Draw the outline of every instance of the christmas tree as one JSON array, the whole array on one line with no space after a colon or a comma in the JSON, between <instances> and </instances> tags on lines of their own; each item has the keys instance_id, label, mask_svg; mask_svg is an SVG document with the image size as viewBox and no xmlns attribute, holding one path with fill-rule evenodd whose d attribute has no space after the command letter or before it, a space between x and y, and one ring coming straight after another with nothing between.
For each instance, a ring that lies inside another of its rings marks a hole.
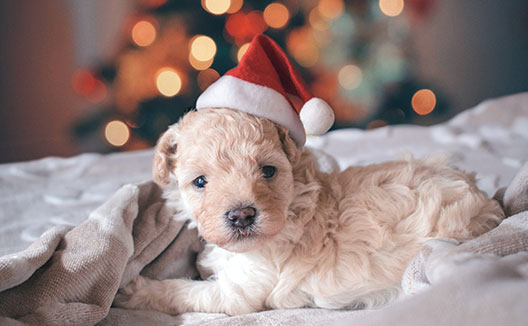
<instances>
[{"instance_id":1,"label":"christmas tree","mask_svg":"<svg viewBox=\"0 0 528 326\"><path fill-rule=\"evenodd\" d=\"M137 0L137 9L124 24L123 44L120 51L113 60L94 67L81 67L73 74L73 90L94 104L94 110L77 124L75 133L79 143L94 142L109 150L127 150L151 147L163 131L194 106L196 99L202 91L239 61L252 37L259 33L265 33L277 41L287 52L317 97L325 99L335 110L336 120L335 128L352 127L371 128L400 123L431 123L448 114L446 102L433 87L416 78L412 70L412 41L408 35L414 20L426 18L431 8L431 0L350 0L290 0L278 2L246 0Z\"/></svg>"}]
</instances>

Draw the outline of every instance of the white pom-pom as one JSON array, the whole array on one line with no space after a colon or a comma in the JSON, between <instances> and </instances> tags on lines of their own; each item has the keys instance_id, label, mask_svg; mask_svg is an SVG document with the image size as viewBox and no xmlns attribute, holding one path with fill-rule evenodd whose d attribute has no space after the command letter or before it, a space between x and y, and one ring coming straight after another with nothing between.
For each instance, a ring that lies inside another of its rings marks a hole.
<instances>
[{"instance_id":1,"label":"white pom-pom","mask_svg":"<svg viewBox=\"0 0 528 326\"><path fill-rule=\"evenodd\" d=\"M311 135L322 135L328 131L333 124L335 120L335 116L333 111L329 104L323 100L319 98L314 97L305 103L302 108L300 112L300 118L307 133Z\"/></svg>"}]
</instances>

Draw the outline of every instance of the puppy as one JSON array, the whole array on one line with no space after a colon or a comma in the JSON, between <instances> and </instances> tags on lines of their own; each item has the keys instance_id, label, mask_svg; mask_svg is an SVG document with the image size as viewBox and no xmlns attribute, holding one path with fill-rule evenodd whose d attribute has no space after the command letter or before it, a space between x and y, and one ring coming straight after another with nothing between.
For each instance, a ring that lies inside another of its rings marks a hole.
<instances>
[{"instance_id":1,"label":"puppy","mask_svg":"<svg viewBox=\"0 0 528 326\"><path fill-rule=\"evenodd\" d=\"M211 276L202 281L181 279L157 281L139 277L122 289L116 301L117 306L139 309L151 309L173 314L193 311L241 314L276 308L319 307L332 309L373 307L393 300L400 293L400 280L406 266L427 239L447 237L463 241L479 235L496 226L504 216L501 206L476 188L474 177L448 166L441 160L404 160L366 166L351 167L341 172L325 173L318 171L316 158L308 150L297 147L284 128L268 120L235 110L215 108L188 113L159 139L153 167L154 181L166 186L166 200L179 212L174 218L191 220L208 244L199 261L201 268L209 271Z\"/></svg>"}]
</instances>

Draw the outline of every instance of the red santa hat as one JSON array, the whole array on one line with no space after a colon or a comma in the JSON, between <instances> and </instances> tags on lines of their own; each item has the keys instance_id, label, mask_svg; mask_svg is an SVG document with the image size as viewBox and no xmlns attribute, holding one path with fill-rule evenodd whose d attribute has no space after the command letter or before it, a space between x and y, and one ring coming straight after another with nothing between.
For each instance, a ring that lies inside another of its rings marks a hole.
<instances>
[{"instance_id":1,"label":"red santa hat","mask_svg":"<svg viewBox=\"0 0 528 326\"><path fill-rule=\"evenodd\" d=\"M247 51L237 67L233 68L206 89L199 97L196 104L197 110L213 107L225 107L239 110L274 121L288 129L290 135L299 147L303 146L306 140L306 133L313 135L321 135L328 131L334 121L334 113L330 106L322 99L314 97L282 49L270 38L262 34L257 34L253 39ZM301 108L296 108L291 101L290 96L299 98L303 104Z\"/></svg>"}]
</instances>

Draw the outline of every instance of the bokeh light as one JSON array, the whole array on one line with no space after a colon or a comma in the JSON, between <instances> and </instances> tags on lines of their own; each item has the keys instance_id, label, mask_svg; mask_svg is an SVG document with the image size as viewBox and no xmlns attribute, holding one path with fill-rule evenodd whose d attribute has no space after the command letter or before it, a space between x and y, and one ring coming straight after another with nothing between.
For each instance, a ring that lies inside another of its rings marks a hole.
<instances>
[{"instance_id":1,"label":"bokeh light","mask_svg":"<svg viewBox=\"0 0 528 326\"><path fill-rule=\"evenodd\" d=\"M212 69L205 69L207 70L200 71L200 72L197 77L197 81L200 88L203 91L208 87L221 76L219 74L216 70Z\"/></svg>"},{"instance_id":2,"label":"bokeh light","mask_svg":"<svg viewBox=\"0 0 528 326\"><path fill-rule=\"evenodd\" d=\"M294 30L289 34L286 40L287 49L291 53L294 58L301 66L309 68L314 66L318 62L319 58L319 49L316 44L317 43L310 28L303 27Z\"/></svg>"},{"instance_id":3,"label":"bokeh light","mask_svg":"<svg viewBox=\"0 0 528 326\"><path fill-rule=\"evenodd\" d=\"M190 53L189 56L189 62L192 67L197 70L204 70L210 67L214 61L212 57L210 60L205 61L201 61L197 59Z\"/></svg>"},{"instance_id":4,"label":"bokeh light","mask_svg":"<svg viewBox=\"0 0 528 326\"><path fill-rule=\"evenodd\" d=\"M250 45L250 43L249 42L242 45L237 52L237 58L238 62L240 62L243 56L247 51Z\"/></svg>"},{"instance_id":5,"label":"bokeh light","mask_svg":"<svg viewBox=\"0 0 528 326\"><path fill-rule=\"evenodd\" d=\"M276 2L272 3L266 7L263 13L264 20L270 27L274 28L279 29L285 26L288 21L290 16L287 7L282 4Z\"/></svg>"},{"instance_id":6,"label":"bokeh light","mask_svg":"<svg viewBox=\"0 0 528 326\"><path fill-rule=\"evenodd\" d=\"M133 42L139 46L146 47L153 43L156 37L156 30L154 26L151 22L145 20L141 20L134 25L132 29L132 38Z\"/></svg>"},{"instance_id":7,"label":"bokeh light","mask_svg":"<svg viewBox=\"0 0 528 326\"><path fill-rule=\"evenodd\" d=\"M268 27L268 26L263 17L263 12L255 10L248 13L238 12L234 14L229 16L226 21L225 28L229 35L235 38L237 44L242 44L250 40L254 35L264 32Z\"/></svg>"},{"instance_id":8,"label":"bokeh light","mask_svg":"<svg viewBox=\"0 0 528 326\"><path fill-rule=\"evenodd\" d=\"M128 126L123 122L119 120L113 120L106 124L104 132L106 140L112 145L118 147L123 146L129 140L130 136L130 132Z\"/></svg>"},{"instance_id":9,"label":"bokeh light","mask_svg":"<svg viewBox=\"0 0 528 326\"><path fill-rule=\"evenodd\" d=\"M339 17L344 11L345 6L343 0L319 0L319 2L317 8L322 17L326 18L327 19L335 19Z\"/></svg>"},{"instance_id":10,"label":"bokeh light","mask_svg":"<svg viewBox=\"0 0 528 326\"><path fill-rule=\"evenodd\" d=\"M432 112L436 105L436 96L431 90L427 89L421 89L414 94L412 98L411 103L413 109L417 114L422 115L426 115Z\"/></svg>"},{"instance_id":11,"label":"bokeh light","mask_svg":"<svg viewBox=\"0 0 528 326\"><path fill-rule=\"evenodd\" d=\"M308 19L310 24L315 30L324 31L328 29L329 27L328 21L322 17L317 8L317 7L312 9L309 15Z\"/></svg>"},{"instance_id":12,"label":"bokeh light","mask_svg":"<svg viewBox=\"0 0 528 326\"><path fill-rule=\"evenodd\" d=\"M156 75L156 85L159 92L163 95L167 97L175 96L181 90L182 82L180 77L178 73L174 69L170 68L161 68Z\"/></svg>"},{"instance_id":13,"label":"bokeh light","mask_svg":"<svg viewBox=\"0 0 528 326\"><path fill-rule=\"evenodd\" d=\"M225 13L229 10L231 5L231 1L229 0L203 0L202 3L202 7L207 11L215 15L221 15Z\"/></svg>"},{"instance_id":14,"label":"bokeh light","mask_svg":"<svg viewBox=\"0 0 528 326\"><path fill-rule=\"evenodd\" d=\"M254 10L247 14L246 19L246 25L251 36L251 37L259 33L261 33L265 31L268 27L263 17L263 12L258 10Z\"/></svg>"},{"instance_id":15,"label":"bokeh light","mask_svg":"<svg viewBox=\"0 0 528 326\"><path fill-rule=\"evenodd\" d=\"M98 103L103 101L106 97L108 92L107 87L104 82L96 78L93 92L86 97L88 101L89 101L93 103Z\"/></svg>"},{"instance_id":16,"label":"bokeh light","mask_svg":"<svg viewBox=\"0 0 528 326\"><path fill-rule=\"evenodd\" d=\"M77 69L72 76L72 88L78 95L82 96L87 100L93 103L98 103L102 101L106 98L107 94L107 88L104 82L94 77L92 73L85 69Z\"/></svg>"},{"instance_id":17,"label":"bokeh light","mask_svg":"<svg viewBox=\"0 0 528 326\"><path fill-rule=\"evenodd\" d=\"M87 96L92 93L95 88L96 81L95 77L91 73L91 72L85 69L77 69L72 76L72 87L76 93L82 96Z\"/></svg>"},{"instance_id":18,"label":"bokeh light","mask_svg":"<svg viewBox=\"0 0 528 326\"><path fill-rule=\"evenodd\" d=\"M231 0L230 6L228 10L227 9L227 13L232 14L237 12L242 8L243 4L243 0Z\"/></svg>"},{"instance_id":19,"label":"bokeh light","mask_svg":"<svg viewBox=\"0 0 528 326\"><path fill-rule=\"evenodd\" d=\"M380 9L385 15L390 16L392 17L397 16L403 11L404 5L404 0L379 0L379 5Z\"/></svg>"},{"instance_id":20,"label":"bokeh light","mask_svg":"<svg viewBox=\"0 0 528 326\"><path fill-rule=\"evenodd\" d=\"M209 61L215 56L217 49L216 45L213 39L207 36L203 35L199 35L191 39L191 48L190 52L193 57L200 61Z\"/></svg>"},{"instance_id":21,"label":"bokeh light","mask_svg":"<svg viewBox=\"0 0 528 326\"><path fill-rule=\"evenodd\" d=\"M338 75L338 80L340 85L345 89L351 90L357 88L360 84L362 80L362 73L360 68L354 65L345 65L339 70Z\"/></svg>"}]
</instances>

